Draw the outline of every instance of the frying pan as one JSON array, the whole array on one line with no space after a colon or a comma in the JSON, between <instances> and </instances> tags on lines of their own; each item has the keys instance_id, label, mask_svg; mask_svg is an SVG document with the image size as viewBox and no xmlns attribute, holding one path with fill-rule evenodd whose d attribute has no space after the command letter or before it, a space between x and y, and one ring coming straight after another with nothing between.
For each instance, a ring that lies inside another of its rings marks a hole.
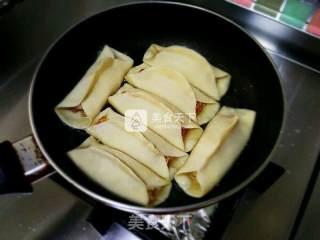
<instances>
[{"instance_id":1,"label":"frying pan","mask_svg":"<svg viewBox=\"0 0 320 240\"><path fill-rule=\"evenodd\" d=\"M57 172L74 186L94 199L112 207L126 211L148 213L170 213L190 211L208 206L226 198L248 185L263 169L267 164L277 141L282 126L284 114L284 102L279 77L273 63L258 43L236 24L213 12L197 7L179 3L156 2L122 5L102 12L88 18L69 29L49 48L39 65L35 73L30 92L29 105L30 121L35 139L44 156ZM132 57L135 61L135 65L140 64L145 51L153 42L165 46L176 44L186 46L197 51L207 58L209 62L230 73L232 77L230 88L226 96L222 99L221 104L226 106L254 109L257 113L256 122L249 142L232 168L217 186L212 191L202 198L192 198L188 196L174 184L173 188L169 197L163 204L152 208L142 207L119 198L96 184L80 171L67 157L66 152L78 146L87 136L86 132L73 129L65 125L59 120L54 111L54 107L65 97L76 84L94 61L99 51L106 44Z\"/></svg>"}]
</instances>

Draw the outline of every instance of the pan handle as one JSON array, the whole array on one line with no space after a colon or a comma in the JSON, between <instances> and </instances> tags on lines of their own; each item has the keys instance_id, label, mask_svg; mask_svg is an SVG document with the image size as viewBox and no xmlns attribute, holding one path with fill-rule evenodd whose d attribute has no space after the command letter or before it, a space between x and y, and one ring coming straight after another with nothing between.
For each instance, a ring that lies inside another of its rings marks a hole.
<instances>
[{"instance_id":1,"label":"pan handle","mask_svg":"<svg viewBox=\"0 0 320 240\"><path fill-rule=\"evenodd\" d=\"M39 180L53 173L54 171L42 154L34 140L33 136L29 136L13 144L8 141L0 142L0 194L15 193L31 193L33 189L31 183Z\"/></svg>"}]
</instances>

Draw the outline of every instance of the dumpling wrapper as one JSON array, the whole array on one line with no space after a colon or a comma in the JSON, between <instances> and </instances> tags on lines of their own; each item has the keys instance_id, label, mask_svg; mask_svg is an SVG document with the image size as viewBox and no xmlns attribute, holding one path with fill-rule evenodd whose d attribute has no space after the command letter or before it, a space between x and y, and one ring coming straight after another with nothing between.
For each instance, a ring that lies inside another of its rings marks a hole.
<instances>
[{"instance_id":1,"label":"dumpling wrapper","mask_svg":"<svg viewBox=\"0 0 320 240\"><path fill-rule=\"evenodd\" d=\"M146 111L147 115L147 127L152 130L167 141L182 151L187 152L192 149L202 134L202 128L190 120L188 121L183 115L178 121L175 114L160 98L153 95L140 89L137 89L126 83L115 95L109 97L108 101L114 108L122 114L125 115L127 110L131 110L142 109ZM183 129L187 130L187 134L183 134ZM160 117L161 119L156 119L155 116ZM162 121L162 119L167 121Z\"/></svg>"},{"instance_id":2,"label":"dumpling wrapper","mask_svg":"<svg viewBox=\"0 0 320 240\"><path fill-rule=\"evenodd\" d=\"M131 69L125 77L126 82L127 81L135 87L142 89L163 98L164 99L175 106L184 113L194 113L195 116L196 100L195 95L190 85L183 75L178 72L166 67L153 67L146 64L142 64ZM192 115L191 119L197 120Z\"/></svg>"},{"instance_id":3,"label":"dumpling wrapper","mask_svg":"<svg viewBox=\"0 0 320 240\"><path fill-rule=\"evenodd\" d=\"M196 88L209 97L215 100L220 100L226 91L226 87L229 86L230 78L220 78L220 82L218 85L218 80L216 77L216 73L215 69L211 65L204 57L195 51L191 49L184 47L175 45L167 47L163 47L156 44L152 44L146 52L143 58L143 61L148 64L154 66L164 66L169 67L181 73L188 81L194 88ZM220 86L223 89L219 89Z\"/></svg>"},{"instance_id":4,"label":"dumpling wrapper","mask_svg":"<svg viewBox=\"0 0 320 240\"><path fill-rule=\"evenodd\" d=\"M128 155L120 151L110 147L106 145L101 144L96 140L92 137L88 137L77 149L86 149L89 151L93 151L100 150L105 152L106 157L106 161L109 160L109 154L118 159L133 171L135 175L143 181L148 194L148 199L144 199L136 202L145 205L149 205L153 206L161 203L166 200L169 195L171 188L171 182L162 178L139 162ZM116 191L126 192L135 195L133 196L129 196L129 200L132 199L139 199L139 196L135 196L136 192L127 191L119 187ZM103 186L107 189L109 189L108 182ZM146 192L141 189L137 192ZM74 158L74 162L78 161L78 159ZM145 193L140 196L145 197ZM124 179L119 180L124 182ZM139 185L140 189L143 186ZM116 185L111 187L116 188ZM110 173L106 173L107 176ZM90 164L90 160L88 164Z\"/></svg>"},{"instance_id":5,"label":"dumpling wrapper","mask_svg":"<svg viewBox=\"0 0 320 240\"><path fill-rule=\"evenodd\" d=\"M231 75L230 74L215 66L212 66L214 70L216 78L217 84L218 90L219 88L220 97L223 97L227 92L229 88L231 79Z\"/></svg>"},{"instance_id":6,"label":"dumpling wrapper","mask_svg":"<svg viewBox=\"0 0 320 240\"><path fill-rule=\"evenodd\" d=\"M165 157L169 171L169 179L173 179L174 175L181 167L185 162L188 156L188 154L178 149L166 141L157 134L146 127L145 131L141 132L144 137L151 142L158 151ZM125 121L129 121L131 120L117 113L110 109L102 112L98 115L97 120L98 122L107 118L118 122L125 126Z\"/></svg>"},{"instance_id":7,"label":"dumpling wrapper","mask_svg":"<svg viewBox=\"0 0 320 240\"><path fill-rule=\"evenodd\" d=\"M103 151L96 148L84 148L82 149L77 149L73 150L68 153L69 156L72 160L83 172L100 185L115 194L130 201L144 205L147 205L149 197L147 191L146 187L142 180L136 176L134 172L117 158Z\"/></svg>"},{"instance_id":8,"label":"dumpling wrapper","mask_svg":"<svg viewBox=\"0 0 320 240\"><path fill-rule=\"evenodd\" d=\"M188 155L186 152L180 150L165 140L160 136L149 128L145 128L145 130L140 133L147 139L165 156L176 157L180 157ZM117 120L120 124L120 121L125 127L125 119L127 118L115 112L111 109L110 108L107 110L105 110L98 115L95 121L95 122L100 120L99 119L103 118L108 116L109 119Z\"/></svg>"},{"instance_id":9,"label":"dumpling wrapper","mask_svg":"<svg viewBox=\"0 0 320 240\"><path fill-rule=\"evenodd\" d=\"M129 83L138 88L142 89L163 99L171 105L173 105L180 112L185 114L200 125L205 123L212 119L219 109L219 103L205 95L195 88L193 88L182 74L169 67L159 66L151 66L145 63L142 64L131 69L128 73L125 78ZM198 112L198 104L202 104L201 111Z\"/></svg>"},{"instance_id":10,"label":"dumpling wrapper","mask_svg":"<svg viewBox=\"0 0 320 240\"><path fill-rule=\"evenodd\" d=\"M60 119L69 126L76 128L83 129L89 126L93 120L107 102L108 97L117 91L123 81L125 75L132 66L134 61L129 57L108 46L105 46L95 62L87 71L83 77L67 96L56 106L55 110Z\"/></svg>"},{"instance_id":11,"label":"dumpling wrapper","mask_svg":"<svg viewBox=\"0 0 320 240\"><path fill-rule=\"evenodd\" d=\"M88 175L99 183L104 187L114 193L134 202L144 205L154 206L159 204L166 200L169 195L171 188L171 182L162 178L145 166L126 154L109 146L100 144L99 142L92 137L90 137L85 141L76 149L69 152L69 155L78 166L80 165L83 171L89 173ZM89 169L101 167L102 164L102 171L108 171L101 174L99 170L93 171ZM104 180L105 176L110 176L111 179ZM129 184L124 184L124 182L130 183L132 180L133 186ZM108 163L103 163L100 157L105 157L102 159ZM137 178L141 179L144 184L142 185L141 183ZM95 166L95 161L98 161L98 166ZM96 155L100 155L99 159L97 159ZM109 183L114 181L113 186ZM84 154L84 156L79 157L80 154ZM132 172L137 175L133 177ZM125 164L127 166L123 166L121 163ZM92 173L96 173L93 176ZM121 178L123 176L126 178Z\"/></svg>"},{"instance_id":12,"label":"dumpling wrapper","mask_svg":"<svg viewBox=\"0 0 320 240\"><path fill-rule=\"evenodd\" d=\"M199 105L200 105L201 111L197 112L197 122L200 126L201 125L208 123L211 119L213 119L215 115L216 115L220 108L220 104L217 102L204 104L200 102L196 103Z\"/></svg>"},{"instance_id":13,"label":"dumpling wrapper","mask_svg":"<svg viewBox=\"0 0 320 240\"><path fill-rule=\"evenodd\" d=\"M141 132L143 136L149 140L164 156L178 157L182 157L188 155L187 153L179 149L168 142L159 135L152 130L148 128L146 128L146 130L142 132Z\"/></svg>"},{"instance_id":14,"label":"dumpling wrapper","mask_svg":"<svg viewBox=\"0 0 320 240\"><path fill-rule=\"evenodd\" d=\"M186 161L189 156L190 155L185 155L187 156L177 157L166 157L167 162L169 170L169 179L172 180L173 180L175 175L179 170L184 165Z\"/></svg>"},{"instance_id":15,"label":"dumpling wrapper","mask_svg":"<svg viewBox=\"0 0 320 240\"><path fill-rule=\"evenodd\" d=\"M148 100L152 102L156 102L156 103L166 107L166 109L171 112L163 113L166 115L157 114L153 116L149 113L147 114L151 115L151 119L155 118L156 121L159 116L167 120L167 115L171 116L173 113L174 117L173 116L174 122L178 122L177 121L181 123L183 139L185 145L184 152L190 152L200 137L203 131L201 127L193 121L185 114L181 113L178 108L166 101L162 98L155 95L147 92L141 89L136 88L129 84L125 83L116 93L115 95L120 94L131 92L137 93L143 95ZM160 125L159 128L166 126L171 126L172 128L171 122L167 123Z\"/></svg>"},{"instance_id":16,"label":"dumpling wrapper","mask_svg":"<svg viewBox=\"0 0 320 240\"><path fill-rule=\"evenodd\" d=\"M169 170L165 159L163 155L156 149L152 143L148 140L139 132L128 132L125 128L123 122L118 119L113 117L113 111L109 108L107 108L97 116L93 123L93 125L86 129L89 134L97 139L104 144L123 152L135 159L165 179L169 179Z\"/></svg>"},{"instance_id":17,"label":"dumpling wrapper","mask_svg":"<svg viewBox=\"0 0 320 240\"><path fill-rule=\"evenodd\" d=\"M184 152L188 152L191 151L199 139L203 131L201 127L195 123L186 115L180 112L175 106L171 104L159 97L148 93L143 90L135 88L129 84L124 84L118 91L116 94L131 92L137 92L143 95L151 100L167 107L167 109L170 109L170 113L159 114L157 115L165 119L166 116L174 114L174 121L175 123L178 119L181 124L182 129L181 132L184 144ZM166 123L164 124L159 124L158 128L161 129L161 127L168 127L168 126L172 128L172 125ZM151 113L148 113L151 118L153 117ZM167 141L164 137L165 141Z\"/></svg>"},{"instance_id":18,"label":"dumpling wrapper","mask_svg":"<svg viewBox=\"0 0 320 240\"><path fill-rule=\"evenodd\" d=\"M205 195L215 187L231 167L244 148L249 139L253 128L256 115L254 111L245 109L236 109L225 107L223 107L213 120L210 121L200 139L184 165L175 175L175 179L178 184L188 195L199 198Z\"/></svg>"}]
</instances>

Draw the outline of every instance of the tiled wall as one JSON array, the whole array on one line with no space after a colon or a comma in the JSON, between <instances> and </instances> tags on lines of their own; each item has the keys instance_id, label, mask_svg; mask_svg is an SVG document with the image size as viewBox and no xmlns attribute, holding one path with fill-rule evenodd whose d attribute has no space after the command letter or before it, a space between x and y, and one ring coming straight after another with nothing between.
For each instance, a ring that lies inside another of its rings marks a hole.
<instances>
[{"instance_id":1,"label":"tiled wall","mask_svg":"<svg viewBox=\"0 0 320 240\"><path fill-rule=\"evenodd\" d=\"M301 30L307 32L316 37L320 38L320 0L227 0L227 1L249 9L258 13L266 15L279 21Z\"/></svg>"}]
</instances>

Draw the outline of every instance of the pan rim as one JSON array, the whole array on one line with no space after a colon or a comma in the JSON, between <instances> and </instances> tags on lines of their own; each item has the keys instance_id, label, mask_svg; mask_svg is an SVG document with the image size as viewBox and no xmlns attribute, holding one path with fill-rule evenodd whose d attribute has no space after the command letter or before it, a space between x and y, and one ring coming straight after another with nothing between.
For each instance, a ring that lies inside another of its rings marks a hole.
<instances>
[{"instance_id":1,"label":"pan rim","mask_svg":"<svg viewBox=\"0 0 320 240\"><path fill-rule=\"evenodd\" d=\"M281 77L277 68L270 56L258 41L241 26L229 19L211 10L199 6L178 2L156 1L147 2L143 1L134 2L123 4L101 10L73 24L62 33L50 45L41 58L33 75L30 87L28 101L28 112L31 129L37 144L43 154L51 166L66 180L78 189L94 199L110 207L133 213L146 213L163 214L187 212L207 207L227 198L243 189L259 175L267 165L274 154L281 139L282 133L285 127L285 121L287 113L287 103L284 94L283 87L280 81ZM281 127L279 133L271 151L268 156L256 171L239 184L228 191L221 194L213 198L197 203L174 207L154 207L150 208L122 202L116 201L101 195L87 188L79 183L71 177L64 170L60 168L50 156L42 144L34 121L33 110L33 96L34 86L40 69L48 55L57 43L71 30L83 22L98 15L111 10L126 7L142 5L150 5L158 4L163 5L170 5L186 7L212 14L223 19L238 28L252 40L260 49L268 59L272 66L279 80L280 87L283 106Z\"/></svg>"}]
</instances>

